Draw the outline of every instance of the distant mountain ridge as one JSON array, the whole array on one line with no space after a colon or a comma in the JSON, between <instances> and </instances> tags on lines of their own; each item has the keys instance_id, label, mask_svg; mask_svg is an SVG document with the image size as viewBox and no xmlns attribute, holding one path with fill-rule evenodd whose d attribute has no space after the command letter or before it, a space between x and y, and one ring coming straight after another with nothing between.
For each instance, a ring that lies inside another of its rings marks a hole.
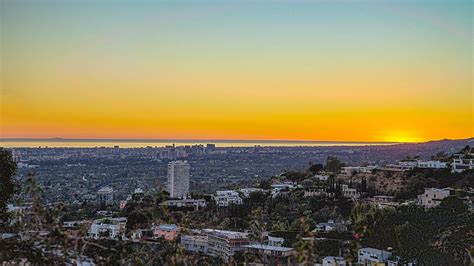
<instances>
[{"instance_id":1,"label":"distant mountain ridge","mask_svg":"<svg viewBox=\"0 0 474 266\"><path fill-rule=\"evenodd\" d=\"M392 145L385 147L388 149L402 149L407 151L407 154L416 154L426 158L427 157L434 155L438 152L455 153L462 149L467 145L474 147L474 138L468 138L466 139L458 139L452 140L448 139L436 140L426 142L418 143L404 143Z\"/></svg>"}]
</instances>

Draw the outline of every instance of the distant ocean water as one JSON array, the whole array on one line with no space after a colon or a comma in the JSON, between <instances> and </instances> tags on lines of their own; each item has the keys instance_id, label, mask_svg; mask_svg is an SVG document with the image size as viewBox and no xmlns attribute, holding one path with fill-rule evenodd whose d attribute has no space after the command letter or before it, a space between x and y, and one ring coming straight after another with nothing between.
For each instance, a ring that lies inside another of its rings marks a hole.
<instances>
[{"instance_id":1,"label":"distant ocean water","mask_svg":"<svg viewBox=\"0 0 474 266\"><path fill-rule=\"evenodd\" d=\"M14 148L23 147L112 147L116 145L125 148L137 148L150 146L153 147L162 147L170 145L182 146L185 145L193 145L200 144L204 145L212 143L219 147L251 147L256 145L265 146L288 146L292 147L301 146L355 146L378 145L387 145L398 144L391 142L349 142L327 141L313 141L257 140L172 140L150 139L0 139L0 147Z\"/></svg>"}]
</instances>

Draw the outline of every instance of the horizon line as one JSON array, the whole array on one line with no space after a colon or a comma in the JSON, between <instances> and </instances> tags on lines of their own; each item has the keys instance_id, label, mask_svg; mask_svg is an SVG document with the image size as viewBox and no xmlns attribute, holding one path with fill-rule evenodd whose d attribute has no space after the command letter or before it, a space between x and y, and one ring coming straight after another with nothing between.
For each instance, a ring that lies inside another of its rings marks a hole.
<instances>
[{"instance_id":1,"label":"horizon line","mask_svg":"<svg viewBox=\"0 0 474 266\"><path fill-rule=\"evenodd\" d=\"M58 141L73 142L112 142L116 141L125 142L193 142L212 142L229 143L233 142L240 143L251 143L255 142L268 143L384 143L388 144L409 143L420 143L418 142L408 142L374 141L355 141L321 140L300 140L278 139L184 139L148 138L71 138L53 137L48 138L0 138L0 142L19 141L24 141L28 142L33 141L60 142Z\"/></svg>"},{"instance_id":2,"label":"horizon line","mask_svg":"<svg viewBox=\"0 0 474 266\"><path fill-rule=\"evenodd\" d=\"M310 140L266 139L201 139L172 139L158 138L160 139L148 138L73 138L53 137L48 138L0 138L0 142L20 141L31 142L37 141L54 142L58 142L62 141L67 142L116 142L114 141L123 142L134 142L138 143L145 142L190 142L188 143L198 142L235 143L311 143L349 143L360 144L366 143L389 144L405 144L422 143L434 141L449 140L466 140L473 139L473 137L458 139L450 139L446 138L442 139L412 142L380 141L349 141L327 140Z\"/></svg>"}]
</instances>

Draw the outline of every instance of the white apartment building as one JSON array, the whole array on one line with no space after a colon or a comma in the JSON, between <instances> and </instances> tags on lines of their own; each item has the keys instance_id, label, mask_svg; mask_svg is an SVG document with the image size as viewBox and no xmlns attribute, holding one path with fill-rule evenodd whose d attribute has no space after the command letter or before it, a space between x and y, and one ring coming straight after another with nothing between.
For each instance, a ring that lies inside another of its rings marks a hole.
<instances>
[{"instance_id":1,"label":"white apartment building","mask_svg":"<svg viewBox=\"0 0 474 266\"><path fill-rule=\"evenodd\" d=\"M190 168L190 164L186 161L173 161L168 164L167 181L167 190L170 194L170 197L173 198L185 197L188 195L189 191Z\"/></svg>"},{"instance_id":2,"label":"white apartment building","mask_svg":"<svg viewBox=\"0 0 474 266\"><path fill-rule=\"evenodd\" d=\"M418 163L417 167L420 168L437 169L443 169L448 167L448 164L444 162L429 160L431 161L420 161L416 162Z\"/></svg>"},{"instance_id":3,"label":"white apartment building","mask_svg":"<svg viewBox=\"0 0 474 266\"><path fill-rule=\"evenodd\" d=\"M268 236L268 245L277 247L281 247L282 246L284 242L284 238Z\"/></svg>"},{"instance_id":4,"label":"white apartment building","mask_svg":"<svg viewBox=\"0 0 474 266\"><path fill-rule=\"evenodd\" d=\"M379 265L379 263L385 263L392 254L391 252L377 249L373 248L360 248L358 252L358 263L362 265Z\"/></svg>"},{"instance_id":5,"label":"white apartment building","mask_svg":"<svg viewBox=\"0 0 474 266\"><path fill-rule=\"evenodd\" d=\"M328 220L328 222L324 223L320 223L316 224L315 229L311 232L327 232L331 231L336 230L336 225L334 221L335 220Z\"/></svg>"},{"instance_id":6,"label":"white apartment building","mask_svg":"<svg viewBox=\"0 0 474 266\"><path fill-rule=\"evenodd\" d=\"M328 257L323 258L322 262L322 266L346 266L346 262L344 258L342 257L326 256Z\"/></svg>"},{"instance_id":7,"label":"white apartment building","mask_svg":"<svg viewBox=\"0 0 474 266\"><path fill-rule=\"evenodd\" d=\"M271 185L271 189L272 198L274 198L279 195L282 191L289 191L294 189L298 187L297 185L290 181L290 182L279 183L275 183Z\"/></svg>"},{"instance_id":8,"label":"white apartment building","mask_svg":"<svg viewBox=\"0 0 474 266\"><path fill-rule=\"evenodd\" d=\"M250 188L242 188L241 187L240 192L242 192L243 197L247 198L249 197L251 193L261 192L265 192L265 190L258 188L248 187Z\"/></svg>"},{"instance_id":9,"label":"white apartment building","mask_svg":"<svg viewBox=\"0 0 474 266\"><path fill-rule=\"evenodd\" d=\"M215 195L216 204L220 207L226 207L230 205L231 204L242 204L242 199L237 191L232 190L228 190L226 191L216 191L216 197Z\"/></svg>"},{"instance_id":10,"label":"white apartment building","mask_svg":"<svg viewBox=\"0 0 474 266\"><path fill-rule=\"evenodd\" d=\"M113 188L109 187L110 186L107 186L100 188L97 193L96 198L97 202L97 206L100 208L104 208L106 206L111 205L113 204L114 196L114 192Z\"/></svg>"},{"instance_id":11,"label":"white apartment building","mask_svg":"<svg viewBox=\"0 0 474 266\"><path fill-rule=\"evenodd\" d=\"M102 236L109 238L114 239L122 234L125 230L127 219L126 217L120 217L116 218L103 219L95 220L91 225L88 233L91 238L98 239Z\"/></svg>"},{"instance_id":12,"label":"white apartment building","mask_svg":"<svg viewBox=\"0 0 474 266\"><path fill-rule=\"evenodd\" d=\"M249 241L246 233L232 231L209 229L204 229L203 232L207 235L208 239L208 246L207 253L212 256L218 256L222 257L227 262L234 254L236 252L243 250L245 245L249 245Z\"/></svg>"},{"instance_id":13,"label":"white apartment building","mask_svg":"<svg viewBox=\"0 0 474 266\"><path fill-rule=\"evenodd\" d=\"M407 161L405 162L403 161L396 164L389 164L384 167L380 168L381 170L390 171L406 171L415 169L417 166L418 165L416 161Z\"/></svg>"},{"instance_id":14,"label":"white apartment building","mask_svg":"<svg viewBox=\"0 0 474 266\"><path fill-rule=\"evenodd\" d=\"M183 247L188 251L195 252L201 252L207 254L208 248L208 239L207 235L182 235L181 238L180 242Z\"/></svg>"},{"instance_id":15,"label":"white apartment building","mask_svg":"<svg viewBox=\"0 0 474 266\"><path fill-rule=\"evenodd\" d=\"M348 176L351 176L352 174L359 173L370 173L374 170L377 169L378 166L349 166L345 167L342 167L342 168L341 172Z\"/></svg>"},{"instance_id":16,"label":"white apartment building","mask_svg":"<svg viewBox=\"0 0 474 266\"><path fill-rule=\"evenodd\" d=\"M450 188L439 189L437 188L425 188L425 192L423 194L419 195L418 196L418 204L424 206L422 207L430 208L438 206L444 198L454 194L454 190Z\"/></svg>"},{"instance_id":17,"label":"white apartment building","mask_svg":"<svg viewBox=\"0 0 474 266\"><path fill-rule=\"evenodd\" d=\"M327 181L329 177L329 175L325 175L317 174L313 177L321 181Z\"/></svg>"},{"instance_id":18,"label":"white apartment building","mask_svg":"<svg viewBox=\"0 0 474 266\"><path fill-rule=\"evenodd\" d=\"M452 165L452 172L455 173L459 173L469 169L474 169L474 153L469 153L469 155L467 156L463 154L456 154L454 155L454 159Z\"/></svg>"},{"instance_id":19,"label":"white apartment building","mask_svg":"<svg viewBox=\"0 0 474 266\"><path fill-rule=\"evenodd\" d=\"M192 207L196 210L207 206L206 200L202 199L179 199L177 200L168 200L162 203L161 204L161 205L173 207L179 207L177 208L186 207Z\"/></svg>"},{"instance_id":20,"label":"white apartment building","mask_svg":"<svg viewBox=\"0 0 474 266\"><path fill-rule=\"evenodd\" d=\"M287 258L293 254L294 250L293 248L278 246L274 246L263 244L257 243L252 244L243 246L246 252L262 255L265 255L272 258L277 259L283 259Z\"/></svg>"},{"instance_id":21,"label":"white apartment building","mask_svg":"<svg viewBox=\"0 0 474 266\"><path fill-rule=\"evenodd\" d=\"M342 194L344 197L356 199L360 197L360 193L357 192L357 189L353 188L348 188L350 187L346 184L342 184L341 189Z\"/></svg>"}]
</instances>

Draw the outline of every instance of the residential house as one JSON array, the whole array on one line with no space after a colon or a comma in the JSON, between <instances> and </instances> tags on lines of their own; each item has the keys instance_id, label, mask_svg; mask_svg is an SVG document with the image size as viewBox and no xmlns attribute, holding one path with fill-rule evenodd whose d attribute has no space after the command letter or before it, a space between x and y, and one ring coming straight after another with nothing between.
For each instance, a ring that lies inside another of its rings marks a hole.
<instances>
[{"instance_id":1,"label":"residential house","mask_svg":"<svg viewBox=\"0 0 474 266\"><path fill-rule=\"evenodd\" d=\"M194 210L198 210L207 206L206 200L202 199L175 199L171 200L168 200L160 204L162 205L170 207L181 208L194 208Z\"/></svg>"},{"instance_id":2,"label":"residential house","mask_svg":"<svg viewBox=\"0 0 474 266\"><path fill-rule=\"evenodd\" d=\"M254 243L255 244L251 244L243 246L245 252L252 253L260 255L264 255L268 257L271 262L276 263L275 260L281 261L283 262L294 253L294 249L293 248L277 246L267 245L266 244Z\"/></svg>"},{"instance_id":3,"label":"residential house","mask_svg":"<svg viewBox=\"0 0 474 266\"><path fill-rule=\"evenodd\" d=\"M425 192L423 194L419 195L418 196L418 204L424 206L422 207L430 208L435 207L439 205L443 199L451 195L454 195L455 191L453 189L449 188L437 189L439 188L425 188Z\"/></svg>"},{"instance_id":4,"label":"residential house","mask_svg":"<svg viewBox=\"0 0 474 266\"><path fill-rule=\"evenodd\" d=\"M448 167L448 165L446 162L434 161L436 160L423 161L419 160L418 162L417 160L417 166L418 168L435 169L443 169Z\"/></svg>"},{"instance_id":5,"label":"residential house","mask_svg":"<svg viewBox=\"0 0 474 266\"><path fill-rule=\"evenodd\" d=\"M180 242L183 247L188 251L193 252L201 252L205 254L209 253L208 252L208 239L207 235L182 235L181 238Z\"/></svg>"},{"instance_id":6,"label":"residential house","mask_svg":"<svg viewBox=\"0 0 474 266\"><path fill-rule=\"evenodd\" d=\"M231 204L242 204L242 199L237 191L231 190L228 190L224 191L216 191L216 195L215 198L216 204L220 207L227 207Z\"/></svg>"},{"instance_id":7,"label":"residential house","mask_svg":"<svg viewBox=\"0 0 474 266\"><path fill-rule=\"evenodd\" d=\"M322 266L346 266L346 262L344 258L343 257L327 256L328 257L324 257L322 261Z\"/></svg>"},{"instance_id":8,"label":"residential house","mask_svg":"<svg viewBox=\"0 0 474 266\"><path fill-rule=\"evenodd\" d=\"M154 237L157 238L163 238L168 241L176 239L176 238L178 234L178 228L176 225L172 224L163 224L161 225L152 227Z\"/></svg>"},{"instance_id":9,"label":"residential house","mask_svg":"<svg viewBox=\"0 0 474 266\"><path fill-rule=\"evenodd\" d=\"M384 263L392 256L391 252L373 248L367 247L368 248L363 248L359 249L358 254L358 263L362 265L379 265L379 263Z\"/></svg>"},{"instance_id":10,"label":"residential house","mask_svg":"<svg viewBox=\"0 0 474 266\"><path fill-rule=\"evenodd\" d=\"M459 173L469 169L474 169L474 153L470 153L466 155L464 154L454 154L454 159L452 165L452 172L455 173Z\"/></svg>"},{"instance_id":11,"label":"residential house","mask_svg":"<svg viewBox=\"0 0 474 266\"><path fill-rule=\"evenodd\" d=\"M114 239L121 236L125 230L127 219L126 217L120 217L116 218L107 218L95 220L91 225L89 231L89 236L96 239L103 238L109 238Z\"/></svg>"},{"instance_id":12,"label":"residential house","mask_svg":"<svg viewBox=\"0 0 474 266\"><path fill-rule=\"evenodd\" d=\"M205 229L201 231L206 234L208 238L208 246L207 253L212 256L218 256L222 257L227 262L235 253L244 249L243 245L244 246L249 244L249 240L246 233L231 231L211 229Z\"/></svg>"}]
</instances>

